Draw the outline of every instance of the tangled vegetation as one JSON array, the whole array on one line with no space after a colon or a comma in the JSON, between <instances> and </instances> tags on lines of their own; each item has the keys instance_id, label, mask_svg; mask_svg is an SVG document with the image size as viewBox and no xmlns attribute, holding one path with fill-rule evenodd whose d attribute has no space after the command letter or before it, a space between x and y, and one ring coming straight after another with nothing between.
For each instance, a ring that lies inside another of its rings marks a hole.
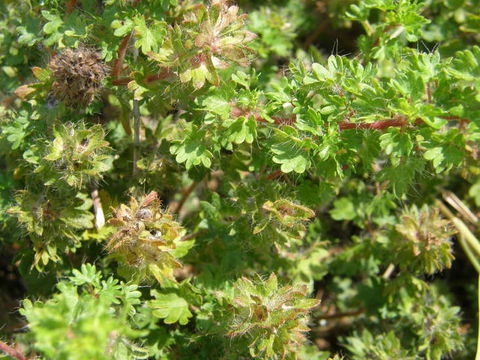
<instances>
[{"instance_id":1,"label":"tangled vegetation","mask_svg":"<svg viewBox=\"0 0 480 360\"><path fill-rule=\"evenodd\" d=\"M237 0L3 0L0 5L0 308L0 359L90 360L125 359L406 360L479 359L480 231L480 21L478 0Z\"/></svg>"}]
</instances>

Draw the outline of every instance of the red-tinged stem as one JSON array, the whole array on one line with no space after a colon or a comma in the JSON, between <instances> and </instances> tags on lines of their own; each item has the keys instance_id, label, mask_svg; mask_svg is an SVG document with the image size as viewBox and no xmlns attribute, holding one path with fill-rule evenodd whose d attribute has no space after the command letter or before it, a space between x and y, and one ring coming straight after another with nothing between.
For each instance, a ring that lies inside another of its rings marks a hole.
<instances>
[{"instance_id":1,"label":"red-tinged stem","mask_svg":"<svg viewBox=\"0 0 480 360\"><path fill-rule=\"evenodd\" d=\"M344 121L338 122L340 130L357 129L362 129L369 130L367 129L376 130L382 130L389 127L402 127L406 125L405 119L389 119L387 120L381 120L371 123L353 123Z\"/></svg>"},{"instance_id":2,"label":"red-tinged stem","mask_svg":"<svg viewBox=\"0 0 480 360\"><path fill-rule=\"evenodd\" d=\"M70 15L74 10L77 4L78 0L68 0L66 6L66 15Z\"/></svg>"},{"instance_id":3,"label":"red-tinged stem","mask_svg":"<svg viewBox=\"0 0 480 360\"><path fill-rule=\"evenodd\" d=\"M267 176L266 179L269 180L273 180L283 175L284 174L281 170L277 170Z\"/></svg>"},{"instance_id":4,"label":"red-tinged stem","mask_svg":"<svg viewBox=\"0 0 480 360\"><path fill-rule=\"evenodd\" d=\"M268 123L268 121L262 118L261 115L257 114L255 114L254 117L255 117L255 121L259 122Z\"/></svg>"},{"instance_id":5,"label":"red-tinged stem","mask_svg":"<svg viewBox=\"0 0 480 360\"><path fill-rule=\"evenodd\" d=\"M389 127L403 127L408 123L402 118L398 118L394 119L381 120L371 123L354 123L346 121L342 121L338 123L340 130L356 129L373 130L382 130ZM290 125L294 123L296 119L295 115L291 115L291 116L287 118L277 117L272 117L274 120L276 125ZM232 116L239 116L244 115L241 109L235 108L231 112ZM257 122L268 122L262 118L259 114L255 114L255 118ZM415 120L415 124L420 124L423 122L419 119Z\"/></svg>"},{"instance_id":6,"label":"red-tinged stem","mask_svg":"<svg viewBox=\"0 0 480 360\"><path fill-rule=\"evenodd\" d=\"M262 118L261 115L255 112L248 110L243 109L238 107L233 104L232 105L232 106L230 114L232 117L237 118L243 116L248 117L252 115L253 115L256 121L259 122L268 123L268 121Z\"/></svg>"},{"instance_id":7,"label":"red-tinged stem","mask_svg":"<svg viewBox=\"0 0 480 360\"><path fill-rule=\"evenodd\" d=\"M11 347L5 343L1 341L0 342L0 350L7 354L8 355L18 360L27 360L27 357L15 349Z\"/></svg>"},{"instance_id":8,"label":"red-tinged stem","mask_svg":"<svg viewBox=\"0 0 480 360\"><path fill-rule=\"evenodd\" d=\"M364 130L382 130L391 127L405 127L408 123L405 118L398 117L393 119L380 120L370 123L358 123L346 121L341 121L338 123L340 130L347 130L351 129ZM295 115L291 115L290 117L283 117L271 116L276 125L290 125L294 123L296 119ZM233 107L230 114L234 117L250 115L252 114L248 112L237 107ZM471 122L469 119L465 119L455 116L444 116L443 119L450 120L456 120L465 123ZM254 112L255 119L257 122L268 123L268 121L262 118L260 114ZM414 124L419 125L424 122L418 117L414 122Z\"/></svg>"},{"instance_id":9,"label":"red-tinged stem","mask_svg":"<svg viewBox=\"0 0 480 360\"><path fill-rule=\"evenodd\" d=\"M284 118L273 116L272 117L277 125L292 125L296 120L296 116L294 115L289 116L291 117L285 118Z\"/></svg>"},{"instance_id":10,"label":"red-tinged stem","mask_svg":"<svg viewBox=\"0 0 480 360\"><path fill-rule=\"evenodd\" d=\"M444 116L440 118L451 121L457 121L469 123L470 121L469 119L461 118L457 116Z\"/></svg>"},{"instance_id":11,"label":"red-tinged stem","mask_svg":"<svg viewBox=\"0 0 480 360\"><path fill-rule=\"evenodd\" d=\"M147 83L151 83L157 81L162 80L166 78L172 74L172 72L170 68L165 68L160 72L156 74L148 75L147 75L144 80Z\"/></svg>"},{"instance_id":12,"label":"red-tinged stem","mask_svg":"<svg viewBox=\"0 0 480 360\"><path fill-rule=\"evenodd\" d=\"M116 58L113 68L112 66L112 71L111 75L113 80L112 83L115 85L125 85L132 80L126 78L118 79L121 73L126 52L128 44L133 34L132 32L125 36L122 40L119 48L117 54L117 60ZM131 3L133 7L137 6L141 0L135 0ZM77 0L70 0L70 2L77 2Z\"/></svg>"},{"instance_id":13,"label":"red-tinged stem","mask_svg":"<svg viewBox=\"0 0 480 360\"><path fill-rule=\"evenodd\" d=\"M117 55L117 58L112 69L112 73L111 75L114 80L118 79L122 70L124 60L129 42L132 36L132 32L123 38L120 44Z\"/></svg>"},{"instance_id":14,"label":"red-tinged stem","mask_svg":"<svg viewBox=\"0 0 480 360\"><path fill-rule=\"evenodd\" d=\"M134 79L127 77L123 77L125 78L116 79L112 80L112 84L118 86L122 86L129 85L127 84L133 80Z\"/></svg>"}]
</instances>

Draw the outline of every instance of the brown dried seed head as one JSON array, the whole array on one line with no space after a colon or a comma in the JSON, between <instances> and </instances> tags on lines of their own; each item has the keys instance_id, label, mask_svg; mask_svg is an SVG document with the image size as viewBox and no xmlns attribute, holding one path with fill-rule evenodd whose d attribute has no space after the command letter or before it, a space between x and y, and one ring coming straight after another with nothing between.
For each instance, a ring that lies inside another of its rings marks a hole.
<instances>
[{"instance_id":1,"label":"brown dried seed head","mask_svg":"<svg viewBox=\"0 0 480 360\"><path fill-rule=\"evenodd\" d=\"M54 81L52 90L56 98L73 107L83 107L91 103L99 93L102 87L102 82L107 75L108 71L108 66L102 61L100 53L90 48L81 47L77 49L67 49L62 52L51 59L49 63L49 68L52 72Z\"/></svg>"}]
</instances>

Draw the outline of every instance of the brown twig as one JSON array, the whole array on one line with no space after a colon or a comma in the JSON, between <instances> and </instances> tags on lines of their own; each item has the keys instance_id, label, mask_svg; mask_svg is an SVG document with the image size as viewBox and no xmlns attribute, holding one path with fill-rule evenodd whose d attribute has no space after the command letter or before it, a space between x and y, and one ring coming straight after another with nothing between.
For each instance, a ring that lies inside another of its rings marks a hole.
<instances>
[{"instance_id":1,"label":"brown twig","mask_svg":"<svg viewBox=\"0 0 480 360\"><path fill-rule=\"evenodd\" d=\"M194 190L199 183L200 182L194 181L187 189L183 191L181 200L177 203L175 207L170 211L178 214L182 208L186 201L190 195Z\"/></svg>"},{"instance_id":2,"label":"brown twig","mask_svg":"<svg viewBox=\"0 0 480 360\"><path fill-rule=\"evenodd\" d=\"M186 235L180 239L182 240L180 241L185 241L195 238L199 235L205 232L205 230L199 230L199 231Z\"/></svg>"},{"instance_id":3,"label":"brown twig","mask_svg":"<svg viewBox=\"0 0 480 360\"><path fill-rule=\"evenodd\" d=\"M18 360L27 360L27 357L15 349L11 347L5 343L1 341L0 342L0 350L7 354L8 355Z\"/></svg>"}]
</instances>

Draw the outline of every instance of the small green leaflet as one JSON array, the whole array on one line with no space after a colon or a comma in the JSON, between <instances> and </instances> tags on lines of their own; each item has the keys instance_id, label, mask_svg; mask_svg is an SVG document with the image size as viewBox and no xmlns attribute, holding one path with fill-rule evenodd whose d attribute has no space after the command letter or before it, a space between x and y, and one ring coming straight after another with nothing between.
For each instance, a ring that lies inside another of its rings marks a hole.
<instances>
[{"instance_id":1,"label":"small green leaflet","mask_svg":"<svg viewBox=\"0 0 480 360\"><path fill-rule=\"evenodd\" d=\"M181 325L185 325L192 316L192 314L189 310L189 305L185 299L181 297L174 293L162 294L154 290L151 292L156 299L149 302L149 306L153 309L153 315L159 318L164 319L165 324L172 324L177 322Z\"/></svg>"}]
</instances>

